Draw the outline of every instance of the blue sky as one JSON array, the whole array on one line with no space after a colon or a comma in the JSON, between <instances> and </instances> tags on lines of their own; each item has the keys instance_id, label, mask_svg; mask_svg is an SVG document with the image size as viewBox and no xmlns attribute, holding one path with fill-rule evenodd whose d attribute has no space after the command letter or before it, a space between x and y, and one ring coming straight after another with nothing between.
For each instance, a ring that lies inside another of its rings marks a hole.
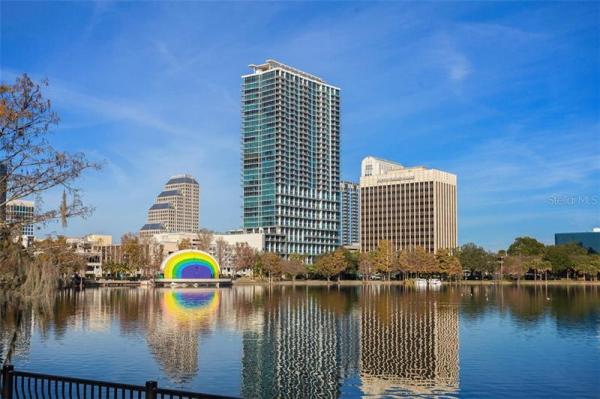
<instances>
[{"instance_id":1,"label":"blue sky","mask_svg":"<svg viewBox=\"0 0 600 399\"><path fill-rule=\"evenodd\" d=\"M84 200L97 209L88 220L73 220L65 231L58 225L47 226L42 232L78 235L95 232L119 235L137 230L145 223L146 211L170 175L186 172L195 175L201 184L201 226L222 231L241 226L240 151L240 75L249 72L247 65L273 58L319 76L342 89L341 142L342 178L358 180L361 159L368 154L394 160L409 166L422 165L457 173L459 184L459 243L473 241L490 249L505 248L515 236L530 235L552 244L554 232L590 230L600 222L600 3L482 2L456 3L270 3L258 2L212 3L4 2L0 2L1 18L0 80L11 81L23 71L38 79L46 76L51 84L46 93L63 119L51 138L57 147L86 152L91 159L106 163L102 171L87 174L80 180ZM43 206L56 205L58 192L47 194Z\"/></svg>"}]
</instances>

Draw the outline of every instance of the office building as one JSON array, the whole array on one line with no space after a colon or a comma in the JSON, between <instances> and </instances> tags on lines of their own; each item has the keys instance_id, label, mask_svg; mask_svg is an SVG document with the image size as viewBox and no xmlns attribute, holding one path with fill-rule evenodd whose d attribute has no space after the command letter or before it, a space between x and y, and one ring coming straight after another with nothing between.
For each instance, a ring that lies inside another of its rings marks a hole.
<instances>
[{"instance_id":1,"label":"office building","mask_svg":"<svg viewBox=\"0 0 600 399\"><path fill-rule=\"evenodd\" d=\"M360 210L359 206L360 190L358 184L350 182L342 181L340 184L340 199L339 203L340 215L340 229L339 233L340 241L340 245L345 246L349 246L359 242L359 220Z\"/></svg>"},{"instance_id":2,"label":"office building","mask_svg":"<svg viewBox=\"0 0 600 399\"><path fill-rule=\"evenodd\" d=\"M242 144L243 227L248 231L263 231L266 236L266 250L275 252L285 256L292 253L306 254L311 261L313 256L334 250L338 244L339 222L338 196L339 190L340 89L328 84L320 78L272 60L268 60L263 64L250 66L253 72L242 77Z\"/></svg>"},{"instance_id":3,"label":"office building","mask_svg":"<svg viewBox=\"0 0 600 399\"><path fill-rule=\"evenodd\" d=\"M593 231L589 232L560 233L555 234L555 245L558 245L571 243L575 243L581 246L590 252L598 254L600 253L600 228L594 228Z\"/></svg>"},{"instance_id":4,"label":"office building","mask_svg":"<svg viewBox=\"0 0 600 399\"><path fill-rule=\"evenodd\" d=\"M6 222L10 224L16 224L20 225L22 238L23 238L23 243L28 244L34 239L34 226L33 224L35 212L35 203L32 201L22 200L18 200L12 200L7 202L5 210L6 214Z\"/></svg>"},{"instance_id":5,"label":"office building","mask_svg":"<svg viewBox=\"0 0 600 399\"><path fill-rule=\"evenodd\" d=\"M170 178L164 187L164 189L157 197L154 204L148 209L147 223L140 229L140 236L150 236L161 233L170 232L196 232L199 228L199 184L191 175L178 175Z\"/></svg>"},{"instance_id":6,"label":"office building","mask_svg":"<svg viewBox=\"0 0 600 399\"><path fill-rule=\"evenodd\" d=\"M396 250L409 249L420 246L433 253L441 248L457 248L457 180L455 175L442 171L419 166L407 168L397 163L367 156L362 162L360 184L361 197L360 228L361 251L373 251L381 240L389 240Z\"/></svg>"}]
</instances>

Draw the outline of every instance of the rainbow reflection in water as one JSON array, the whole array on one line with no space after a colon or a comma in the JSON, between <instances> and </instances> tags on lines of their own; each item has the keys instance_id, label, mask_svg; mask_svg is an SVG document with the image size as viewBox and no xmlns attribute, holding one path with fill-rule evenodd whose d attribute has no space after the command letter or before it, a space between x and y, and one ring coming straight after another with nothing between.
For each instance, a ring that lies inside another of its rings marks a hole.
<instances>
[{"instance_id":1,"label":"rainbow reflection in water","mask_svg":"<svg viewBox=\"0 0 600 399\"><path fill-rule=\"evenodd\" d=\"M169 316L179 321L190 321L205 320L211 318L216 312L219 306L219 295L218 290L184 289L173 289L164 293L162 304L163 312Z\"/></svg>"}]
</instances>

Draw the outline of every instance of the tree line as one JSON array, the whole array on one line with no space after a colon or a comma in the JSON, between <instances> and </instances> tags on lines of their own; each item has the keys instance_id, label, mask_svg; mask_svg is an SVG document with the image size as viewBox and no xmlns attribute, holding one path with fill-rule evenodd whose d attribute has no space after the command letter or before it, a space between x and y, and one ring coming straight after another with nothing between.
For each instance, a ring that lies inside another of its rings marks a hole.
<instances>
[{"instance_id":1,"label":"tree line","mask_svg":"<svg viewBox=\"0 0 600 399\"><path fill-rule=\"evenodd\" d=\"M404 279L424 277L437 277L447 280L455 280L463 278L476 279L512 279L518 281L526 277L536 280L566 278L583 278L587 280L596 280L600 273L600 255L589 251L576 244L546 245L530 237L517 237L508 249L495 252L489 251L473 243L467 243L456 249L440 249L433 254L419 246L409 249L395 250L391 242L386 240L381 241L373 252L353 252L341 247L332 252L316 257L312 265L306 264L306 256L299 254L290 254L287 260L272 252L259 253L242 244L238 245L234 248L233 265L235 272L252 269L254 277L272 279L320 278L328 280L344 278L368 280L373 279Z\"/></svg>"}]
</instances>

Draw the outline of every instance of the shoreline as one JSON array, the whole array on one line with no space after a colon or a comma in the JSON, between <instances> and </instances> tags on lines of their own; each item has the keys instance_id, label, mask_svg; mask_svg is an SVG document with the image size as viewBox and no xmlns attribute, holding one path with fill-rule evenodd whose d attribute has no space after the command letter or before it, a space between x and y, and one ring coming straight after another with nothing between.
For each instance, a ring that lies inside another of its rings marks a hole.
<instances>
[{"instance_id":1,"label":"shoreline","mask_svg":"<svg viewBox=\"0 0 600 399\"><path fill-rule=\"evenodd\" d=\"M329 282L324 280L297 280L296 282L288 281L273 281L272 283L262 280L233 280L233 286L237 285L241 286L248 285L262 285L266 286L270 285L285 286L330 286L334 285L347 286L378 285L396 285L400 286L405 285L410 286L414 285L408 280L394 280L390 281L376 280L365 281L359 280L341 280L339 281L333 280ZM511 281L505 280L501 281L489 280L463 280L459 281L442 281L442 285L457 285L476 286L480 285L491 286L499 285L506 286L514 285L515 286L551 286L600 286L600 281L568 280L550 280L546 281L542 280L534 281L535 280Z\"/></svg>"}]
</instances>

